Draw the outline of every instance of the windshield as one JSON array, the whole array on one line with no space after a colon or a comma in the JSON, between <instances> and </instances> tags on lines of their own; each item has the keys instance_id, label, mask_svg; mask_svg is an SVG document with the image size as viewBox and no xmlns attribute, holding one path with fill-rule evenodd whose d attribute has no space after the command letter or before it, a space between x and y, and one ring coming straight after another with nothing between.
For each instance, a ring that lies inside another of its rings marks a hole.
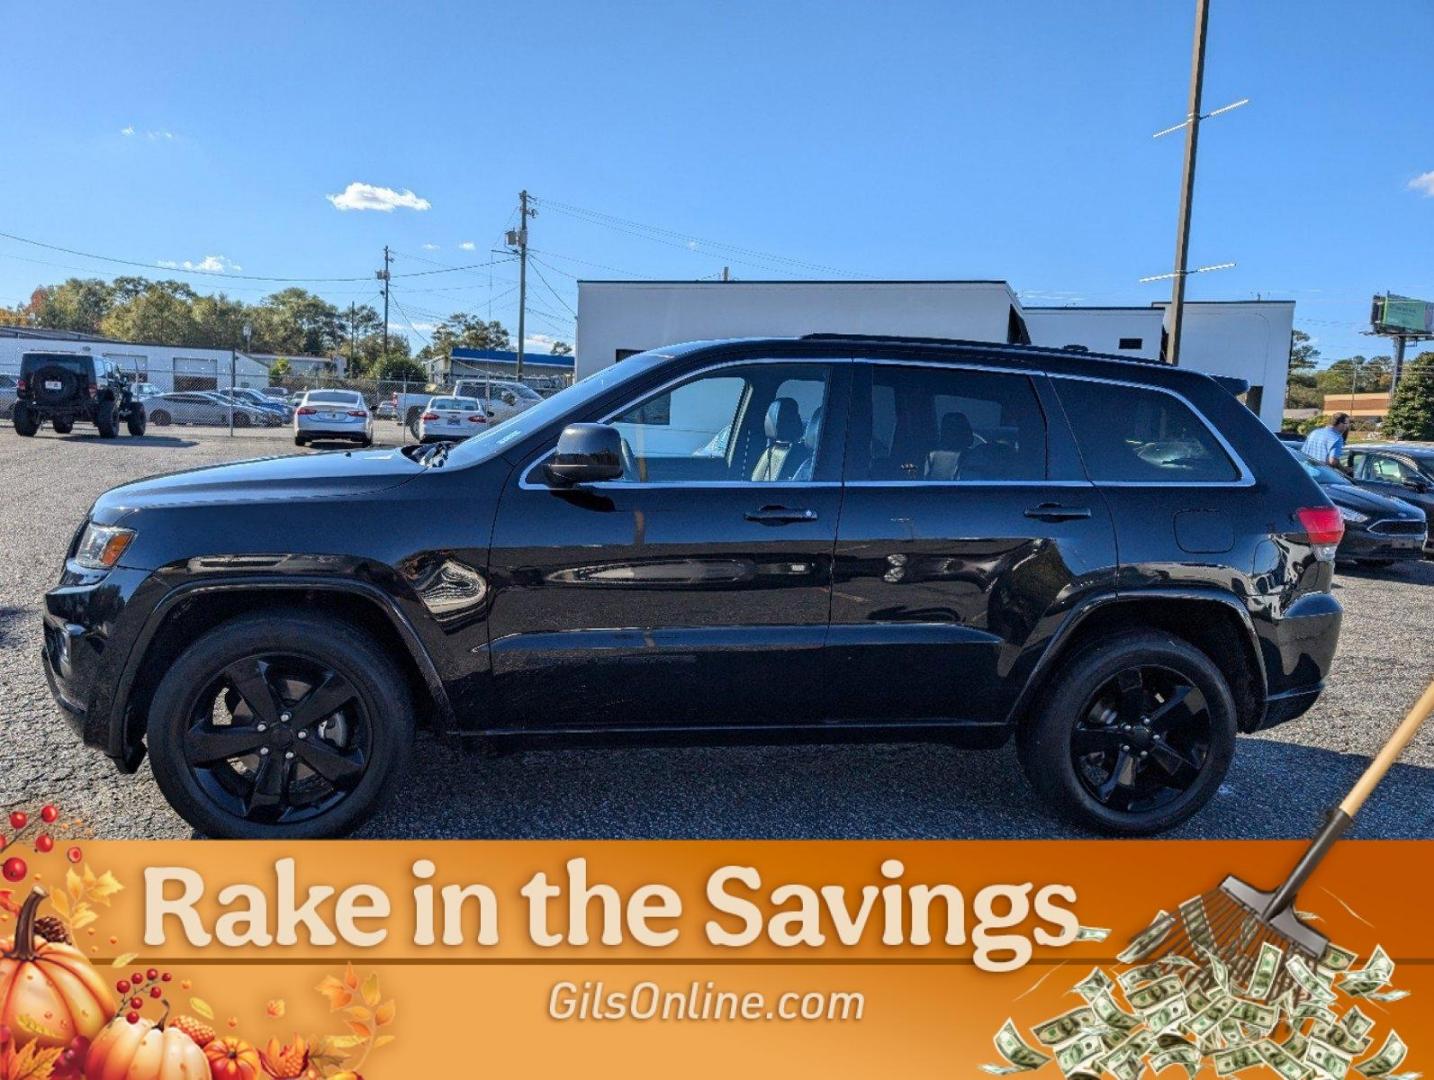
<instances>
[{"instance_id":1,"label":"windshield","mask_svg":"<svg viewBox=\"0 0 1434 1080\"><path fill-rule=\"evenodd\" d=\"M504 389L511 389L517 397L530 400L534 399L541 400L541 395L525 384L519 383L501 384Z\"/></svg>"},{"instance_id":2,"label":"windshield","mask_svg":"<svg viewBox=\"0 0 1434 1080\"><path fill-rule=\"evenodd\" d=\"M504 421L465 441L450 452L449 463L455 465L468 465L490 459L507 447L528 437L571 413L580 411L585 404L630 380L640 376L668 360L671 354L653 351L634 355L597 372Z\"/></svg>"},{"instance_id":3,"label":"windshield","mask_svg":"<svg viewBox=\"0 0 1434 1080\"><path fill-rule=\"evenodd\" d=\"M1296 458L1309 476L1322 485L1347 485L1351 482L1344 474L1329 466L1320 464L1311 459L1297 454Z\"/></svg>"}]
</instances>

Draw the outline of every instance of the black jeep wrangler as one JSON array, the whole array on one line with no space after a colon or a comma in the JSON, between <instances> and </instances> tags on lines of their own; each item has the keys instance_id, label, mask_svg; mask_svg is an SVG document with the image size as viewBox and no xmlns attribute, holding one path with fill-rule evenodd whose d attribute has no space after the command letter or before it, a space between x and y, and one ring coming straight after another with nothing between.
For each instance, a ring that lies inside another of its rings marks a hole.
<instances>
[{"instance_id":1,"label":"black jeep wrangler","mask_svg":"<svg viewBox=\"0 0 1434 1080\"><path fill-rule=\"evenodd\" d=\"M131 435L142 436L147 428L144 405L133 398L129 378L115 363L102 357L73 353L27 353L22 356L12 423L18 435L34 436L46 419L58 434L68 434L77 420L93 422L102 438L116 437L122 420Z\"/></svg>"}]
</instances>

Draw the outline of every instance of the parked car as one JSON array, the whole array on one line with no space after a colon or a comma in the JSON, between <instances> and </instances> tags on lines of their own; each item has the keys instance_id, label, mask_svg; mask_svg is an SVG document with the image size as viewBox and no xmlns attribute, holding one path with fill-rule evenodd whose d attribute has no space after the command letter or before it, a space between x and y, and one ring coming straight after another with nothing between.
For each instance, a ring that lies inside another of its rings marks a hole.
<instances>
[{"instance_id":1,"label":"parked car","mask_svg":"<svg viewBox=\"0 0 1434 1080\"><path fill-rule=\"evenodd\" d=\"M0 418L9 418L17 399L16 378L8 374L0 373Z\"/></svg>"},{"instance_id":2,"label":"parked car","mask_svg":"<svg viewBox=\"0 0 1434 1080\"><path fill-rule=\"evenodd\" d=\"M115 363L103 357L82 353L24 353L16 385L16 400L11 409L11 417L16 434L33 437L46 420L58 434L68 434L77 421L94 423L102 439L117 437L122 422L131 435L143 435L146 429L146 408L132 394L128 377Z\"/></svg>"},{"instance_id":3,"label":"parked car","mask_svg":"<svg viewBox=\"0 0 1434 1080\"><path fill-rule=\"evenodd\" d=\"M1345 450L1344 461L1353 483L1366 491L1406 501L1418 507L1428 516L1434 515L1434 446L1358 444ZM1426 548L1426 555L1434 558L1434 542Z\"/></svg>"},{"instance_id":4,"label":"parked car","mask_svg":"<svg viewBox=\"0 0 1434 1080\"><path fill-rule=\"evenodd\" d=\"M295 445L304 446L314 440L353 440L365 447L371 446L373 430L372 417L361 394L348 390L311 390L305 394L293 416Z\"/></svg>"},{"instance_id":5,"label":"parked car","mask_svg":"<svg viewBox=\"0 0 1434 1080\"><path fill-rule=\"evenodd\" d=\"M1330 588L1343 522L1324 492L1235 395L1244 385L1178 367L1026 346L816 335L671 346L626 359L462 443L227 464L130 483L99 496L45 605L43 662L59 706L86 741L132 772L148 752L159 786L180 814L207 836L290 838L332 835L357 827L400 782L417 720L452 740L496 747L633 742L928 740L993 748L1014 740L1029 781L1052 806L1086 827L1124 835L1165 830L1193 815L1218 789L1242 733L1299 717L1319 698L1335 652L1342 611ZM730 423L723 453L700 453Z\"/></svg>"},{"instance_id":6,"label":"parked car","mask_svg":"<svg viewBox=\"0 0 1434 1080\"><path fill-rule=\"evenodd\" d=\"M181 391L157 395L148 399L147 408L150 421L156 426L183 425L208 426L229 426L231 413L234 428L282 426L283 420L271 411L247 405L213 391Z\"/></svg>"},{"instance_id":7,"label":"parked car","mask_svg":"<svg viewBox=\"0 0 1434 1080\"><path fill-rule=\"evenodd\" d=\"M474 398L454 397L433 397L421 415L418 436L420 443L428 443L440 441L461 441L482 430L489 420L489 415L483 404Z\"/></svg>"},{"instance_id":8,"label":"parked car","mask_svg":"<svg viewBox=\"0 0 1434 1080\"><path fill-rule=\"evenodd\" d=\"M252 388L238 387L216 391L220 396L246 406L265 410L275 413L280 419L281 423L288 423L292 416L293 409L285 402L263 394Z\"/></svg>"},{"instance_id":9,"label":"parked car","mask_svg":"<svg viewBox=\"0 0 1434 1080\"><path fill-rule=\"evenodd\" d=\"M137 400L143 402L154 396L160 395L165 392L158 385L145 381L131 383L131 394Z\"/></svg>"},{"instance_id":10,"label":"parked car","mask_svg":"<svg viewBox=\"0 0 1434 1080\"><path fill-rule=\"evenodd\" d=\"M545 400L535 391L523 383L515 380L483 379L465 379L456 381L451 396L475 398L483 402L492 423L497 424ZM434 394L431 390L418 393L394 393L392 399L396 414L404 417L404 423L414 436L418 438L420 418Z\"/></svg>"},{"instance_id":11,"label":"parked car","mask_svg":"<svg viewBox=\"0 0 1434 1080\"><path fill-rule=\"evenodd\" d=\"M1320 485L1339 511L1346 527L1337 550L1337 558L1371 566L1388 566L1397 561L1418 560L1422 558L1429 541L1426 515L1424 511L1401 498L1389 497L1356 487L1345 473L1295 452L1295 456L1308 474Z\"/></svg>"}]
</instances>

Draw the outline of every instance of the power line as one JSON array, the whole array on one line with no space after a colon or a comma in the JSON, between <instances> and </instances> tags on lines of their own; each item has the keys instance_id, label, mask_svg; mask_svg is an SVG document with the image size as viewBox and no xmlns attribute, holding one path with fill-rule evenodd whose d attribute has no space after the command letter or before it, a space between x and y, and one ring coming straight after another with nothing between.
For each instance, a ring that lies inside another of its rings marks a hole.
<instances>
[{"instance_id":1,"label":"power line","mask_svg":"<svg viewBox=\"0 0 1434 1080\"><path fill-rule=\"evenodd\" d=\"M557 291L553 287L548 281L542 271L541 266L546 264L534 257L532 260L535 270L543 284L547 287L549 291L570 313L575 319L577 313Z\"/></svg>"}]
</instances>

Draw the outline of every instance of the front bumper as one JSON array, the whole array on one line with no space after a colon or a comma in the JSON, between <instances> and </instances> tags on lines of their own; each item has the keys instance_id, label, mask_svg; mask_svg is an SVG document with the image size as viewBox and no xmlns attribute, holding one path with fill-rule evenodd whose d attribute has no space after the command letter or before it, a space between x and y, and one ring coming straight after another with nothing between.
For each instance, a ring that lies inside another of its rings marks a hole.
<instances>
[{"instance_id":1,"label":"front bumper","mask_svg":"<svg viewBox=\"0 0 1434 1080\"><path fill-rule=\"evenodd\" d=\"M1316 701L1332 668L1342 622L1342 606L1331 593L1317 592L1300 596L1285 609L1260 611L1254 620L1266 673L1267 699L1263 714L1250 730L1262 730L1296 718L1306 712Z\"/></svg>"},{"instance_id":2,"label":"front bumper","mask_svg":"<svg viewBox=\"0 0 1434 1080\"><path fill-rule=\"evenodd\" d=\"M87 745L103 750L124 771L134 771L143 753L124 739L124 676L129 654L156 599L165 591L149 571L117 568L107 573L86 572L69 564L57 586L45 595L41 662L51 692L62 715Z\"/></svg>"},{"instance_id":3,"label":"front bumper","mask_svg":"<svg viewBox=\"0 0 1434 1080\"><path fill-rule=\"evenodd\" d=\"M1338 547L1337 556L1338 560L1365 559L1398 561L1407 560L1417 560L1423 558L1429 542L1426 534L1393 534L1360 528L1347 529Z\"/></svg>"}]
</instances>

